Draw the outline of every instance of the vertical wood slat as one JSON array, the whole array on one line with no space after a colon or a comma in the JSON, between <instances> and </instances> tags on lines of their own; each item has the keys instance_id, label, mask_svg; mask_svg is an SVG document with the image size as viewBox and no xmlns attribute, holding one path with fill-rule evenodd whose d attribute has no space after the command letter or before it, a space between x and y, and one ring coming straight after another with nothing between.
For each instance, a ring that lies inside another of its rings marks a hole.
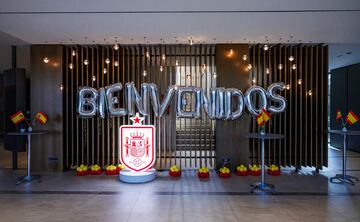
<instances>
[{"instance_id":1,"label":"vertical wood slat","mask_svg":"<svg viewBox=\"0 0 360 222\"><path fill-rule=\"evenodd\" d=\"M113 134L117 134L118 124L128 124L128 117L108 119L95 118L91 120L88 119L80 120L75 115L76 96L77 88L84 85L89 85L95 88L100 88L115 82L119 81L123 83L131 81L136 82L140 87L141 79L142 61L139 57L141 46L127 46L121 47L122 53L118 52L118 59L120 62L118 67L114 67L115 56L114 50L108 46L78 46L77 60L73 71L77 74L73 76L69 74L69 83L64 82L67 89L69 86L73 93L68 92L66 97L73 101L72 106L68 109L73 112L68 114L69 126L73 120L76 129L71 134L69 133L66 140L70 147L74 152L69 154L67 160L72 167L81 164L96 164L105 165L117 162L118 158L118 152L113 148L117 144ZM186 70L188 70L192 77L190 81L193 85L210 84L210 86L203 87L209 90L212 84L216 85L216 80L212 80L212 73L206 72L202 78L201 72L201 64L207 64L207 68L215 71L214 58L214 46L200 46L198 45L193 47L191 51L187 48L184 53L183 58ZM212 127L209 136L199 138L200 143L197 144L196 151L192 150L182 153L174 152L175 160L178 154L181 159L184 153L195 161L185 158L185 163L194 167L198 167L209 159L213 166L214 162L214 158L210 157L214 151L213 138L214 122L211 120L204 119L198 120L186 121L188 128L193 125L206 125L207 121L212 122ZM167 167L173 154L167 149L173 144L176 151L176 146L171 140L175 141L177 136L169 137L164 133L168 131L172 117L166 115L162 122L155 123L160 129L158 137L162 144L161 149L161 158L165 158L163 163L162 168ZM166 66L164 66L164 73L160 74L158 63L154 65L154 75L153 81L164 87L166 84L171 84L174 80L171 67L174 57L169 57ZM159 55L154 57L157 61L161 58L158 46L152 46L154 52ZM201 127L192 133L203 134L209 132ZM89 66L84 66L83 61L86 57L89 61ZM163 52L173 54L167 45ZM71 59L71 49L68 49L67 58ZM109 65L105 63L105 59L109 57L111 61ZM174 46L175 55L177 53L179 46ZM96 80L92 82L92 75L96 75ZM76 139L71 146L71 138ZM103 74L104 68L107 68L107 73ZM164 94L164 88L160 90ZM153 65L148 64L150 68ZM119 58L121 53L121 60ZM124 96L121 92L120 95Z\"/></svg>"},{"instance_id":2,"label":"vertical wood slat","mask_svg":"<svg viewBox=\"0 0 360 222\"><path fill-rule=\"evenodd\" d=\"M258 50L261 46L256 45L251 47L250 51L258 52L253 61L256 65L260 61L260 68L254 67L253 71L258 74L257 70L266 69L267 65L267 60L274 69L270 74L275 76L266 76L265 71L258 71L265 76L259 76L257 80L265 87L272 82L282 81L286 84L290 84L290 89L283 92L288 101L288 108L285 114L274 115L272 122L273 126L269 127L270 132L281 133L286 135L285 141L277 141L268 147L280 150L277 152L267 152L268 155L272 155L271 158L267 158L268 162L274 160L278 164L298 167L305 166L315 167L319 169L327 165L327 136L323 132L327 127L327 121L326 117L327 107L327 80L327 75L325 70L327 70L327 50L326 46L318 45L307 45L299 44L295 45L274 46L274 50L270 49L269 55L274 57L273 59L267 58L267 55ZM259 153L253 149L259 147L255 142L250 147L250 157L259 156ZM296 58L292 63L287 60L290 54ZM276 67L280 62L284 67L281 71ZM292 64L296 64L296 69L292 70ZM298 79L302 79L302 83L298 84ZM264 56L258 59L258 55ZM309 96L309 90L313 92ZM260 78L264 78L262 82Z\"/></svg>"}]
</instances>

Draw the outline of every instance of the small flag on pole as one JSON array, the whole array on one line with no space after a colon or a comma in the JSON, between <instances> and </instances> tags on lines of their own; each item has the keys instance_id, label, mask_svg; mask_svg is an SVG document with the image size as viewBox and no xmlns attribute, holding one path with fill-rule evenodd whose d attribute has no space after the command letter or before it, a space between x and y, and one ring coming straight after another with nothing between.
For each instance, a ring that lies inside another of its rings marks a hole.
<instances>
[{"instance_id":1,"label":"small flag on pole","mask_svg":"<svg viewBox=\"0 0 360 222\"><path fill-rule=\"evenodd\" d=\"M346 122L350 124L348 125L353 125L355 123L359 120L359 117L357 116L356 115L354 112L350 111L347 116L346 118Z\"/></svg>"},{"instance_id":2,"label":"small flag on pole","mask_svg":"<svg viewBox=\"0 0 360 222\"><path fill-rule=\"evenodd\" d=\"M342 115L339 109L338 109L336 113L336 120L338 120L342 118Z\"/></svg>"},{"instance_id":3,"label":"small flag on pole","mask_svg":"<svg viewBox=\"0 0 360 222\"><path fill-rule=\"evenodd\" d=\"M35 117L41 124L45 125L48 119L47 115L46 114L42 112L38 112Z\"/></svg>"},{"instance_id":4,"label":"small flag on pole","mask_svg":"<svg viewBox=\"0 0 360 222\"><path fill-rule=\"evenodd\" d=\"M268 122L271 116L265 109L262 109L261 113L257 116L257 122L259 126L261 126L267 122L267 120Z\"/></svg>"},{"instance_id":5,"label":"small flag on pole","mask_svg":"<svg viewBox=\"0 0 360 222\"><path fill-rule=\"evenodd\" d=\"M23 113L21 112L23 111L18 111L18 112L14 114L10 117L12 121L15 125L17 125L24 120L25 120L25 117Z\"/></svg>"}]
</instances>

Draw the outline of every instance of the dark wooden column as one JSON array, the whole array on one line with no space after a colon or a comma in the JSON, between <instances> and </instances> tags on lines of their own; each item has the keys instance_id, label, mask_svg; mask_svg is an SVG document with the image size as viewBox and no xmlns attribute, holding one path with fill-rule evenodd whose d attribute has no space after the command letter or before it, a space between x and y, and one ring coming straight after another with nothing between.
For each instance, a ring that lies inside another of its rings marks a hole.
<instances>
[{"instance_id":1,"label":"dark wooden column","mask_svg":"<svg viewBox=\"0 0 360 222\"><path fill-rule=\"evenodd\" d=\"M248 133L250 125L250 116L246 113L246 109L245 107L243 116L235 121L226 121L218 120L216 123L216 156L218 167L224 157L231 158L232 168L239 164L248 164L249 158L249 144L248 139L244 138L243 134ZM217 87L234 88L240 89L244 93L249 86L249 73L246 69L249 57L249 46L246 44L220 44L216 46L216 58L217 80ZM243 61L242 57L244 54L248 57L247 61Z\"/></svg>"}]
</instances>

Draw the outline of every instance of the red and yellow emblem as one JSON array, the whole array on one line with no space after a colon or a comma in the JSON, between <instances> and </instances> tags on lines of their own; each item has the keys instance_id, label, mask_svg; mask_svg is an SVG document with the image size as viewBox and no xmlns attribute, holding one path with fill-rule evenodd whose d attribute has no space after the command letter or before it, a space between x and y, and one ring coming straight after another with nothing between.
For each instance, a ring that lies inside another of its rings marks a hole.
<instances>
[{"instance_id":1,"label":"red and yellow emblem","mask_svg":"<svg viewBox=\"0 0 360 222\"><path fill-rule=\"evenodd\" d=\"M358 121L359 119L359 117L352 111L350 111L347 116L346 118L346 122L350 125L352 125Z\"/></svg>"},{"instance_id":2,"label":"red and yellow emblem","mask_svg":"<svg viewBox=\"0 0 360 222\"><path fill-rule=\"evenodd\" d=\"M135 117L129 118L133 121L133 125L121 125L120 130L119 136L120 146L119 151L121 163L128 169L138 172L147 170L153 166L155 162L155 127L152 125L142 125L141 122L145 118L139 117L138 112Z\"/></svg>"},{"instance_id":3,"label":"red and yellow emblem","mask_svg":"<svg viewBox=\"0 0 360 222\"><path fill-rule=\"evenodd\" d=\"M271 115L264 109L263 108L261 112L257 117L257 122L259 126L261 126L266 123L266 122L270 120Z\"/></svg>"},{"instance_id":4,"label":"red and yellow emblem","mask_svg":"<svg viewBox=\"0 0 360 222\"><path fill-rule=\"evenodd\" d=\"M17 113L13 114L10 118L15 125L17 125L24 120L25 120L25 117L23 113L21 112L23 111L18 111Z\"/></svg>"},{"instance_id":5,"label":"red and yellow emblem","mask_svg":"<svg viewBox=\"0 0 360 222\"><path fill-rule=\"evenodd\" d=\"M46 114L42 112L38 112L35 117L41 124L45 125L48 119L47 115Z\"/></svg>"}]
</instances>

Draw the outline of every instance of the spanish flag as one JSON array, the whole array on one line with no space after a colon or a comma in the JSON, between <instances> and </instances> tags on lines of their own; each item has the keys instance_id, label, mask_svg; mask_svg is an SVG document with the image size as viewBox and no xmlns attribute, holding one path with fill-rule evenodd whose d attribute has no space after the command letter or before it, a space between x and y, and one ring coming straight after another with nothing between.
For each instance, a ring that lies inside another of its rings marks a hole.
<instances>
[{"instance_id":1,"label":"spanish flag","mask_svg":"<svg viewBox=\"0 0 360 222\"><path fill-rule=\"evenodd\" d=\"M347 116L346 118L346 122L350 124L351 125L352 125L358 121L359 119L358 115L357 117L356 114L351 111L350 111Z\"/></svg>"},{"instance_id":2,"label":"spanish flag","mask_svg":"<svg viewBox=\"0 0 360 222\"><path fill-rule=\"evenodd\" d=\"M35 117L41 124L45 125L48 119L47 115L46 114L42 112L38 112Z\"/></svg>"},{"instance_id":3,"label":"spanish flag","mask_svg":"<svg viewBox=\"0 0 360 222\"><path fill-rule=\"evenodd\" d=\"M266 110L266 109L263 108L261 113L265 122L269 121L271 116Z\"/></svg>"},{"instance_id":4,"label":"spanish flag","mask_svg":"<svg viewBox=\"0 0 360 222\"><path fill-rule=\"evenodd\" d=\"M342 115L339 109L338 109L336 113L336 120L338 120L342 118Z\"/></svg>"},{"instance_id":5,"label":"spanish flag","mask_svg":"<svg viewBox=\"0 0 360 222\"><path fill-rule=\"evenodd\" d=\"M259 126L261 126L265 123L261 113L257 116L257 122Z\"/></svg>"},{"instance_id":6,"label":"spanish flag","mask_svg":"<svg viewBox=\"0 0 360 222\"><path fill-rule=\"evenodd\" d=\"M23 111L18 111L18 112L14 114L10 117L14 124L17 125L24 120L25 120L25 117L23 113L21 112Z\"/></svg>"},{"instance_id":7,"label":"spanish flag","mask_svg":"<svg viewBox=\"0 0 360 222\"><path fill-rule=\"evenodd\" d=\"M263 108L261 112L257 117L257 122L259 126L261 126L267 122L268 120L269 122L270 117L271 117L269 113L264 109Z\"/></svg>"}]
</instances>

